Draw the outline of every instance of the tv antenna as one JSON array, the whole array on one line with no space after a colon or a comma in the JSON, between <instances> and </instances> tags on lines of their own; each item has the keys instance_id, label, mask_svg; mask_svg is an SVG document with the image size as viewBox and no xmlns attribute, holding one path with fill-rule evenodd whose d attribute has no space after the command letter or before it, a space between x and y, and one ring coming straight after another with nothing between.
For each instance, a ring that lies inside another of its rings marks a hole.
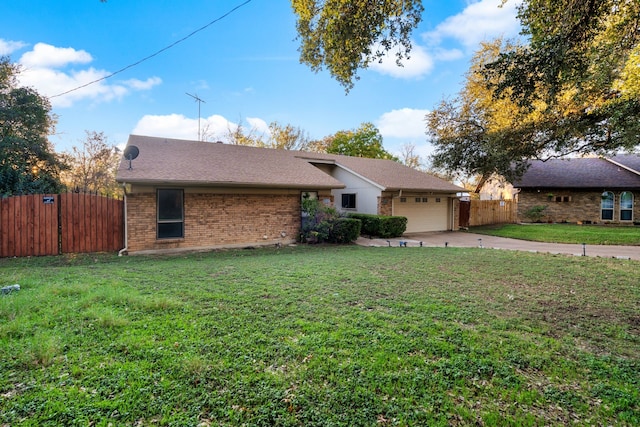
<instances>
[{"instance_id":1,"label":"tv antenna","mask_svg":"<svg viewBox=\"0 0 640 427\"><path fill-rule=\"evenodd\" d=\"M195 99L195 100L198 104L198 141L201 141L200 121L201 113L200 115L201 109L201 103L202 103L206 102L197 96L199 95L194 95L187 93L185 93L189 96Z\"/></svg>"}]
</instances>

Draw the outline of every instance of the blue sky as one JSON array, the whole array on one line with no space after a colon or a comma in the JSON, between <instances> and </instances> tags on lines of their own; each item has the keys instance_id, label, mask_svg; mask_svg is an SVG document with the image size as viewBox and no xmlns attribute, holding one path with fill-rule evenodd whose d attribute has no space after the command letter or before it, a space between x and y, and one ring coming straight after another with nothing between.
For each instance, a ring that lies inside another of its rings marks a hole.
<instances>
[{"instance_id":1,"label":"blue sky","mask_svg":"<svg viewBox=\"0 0 640 427\"><path fill-rule=\"evenodd\" d=\"M131 133L196 140L198 136L198 103L186 93L197 95L206 102L201 104L202 127L210 140L217 140L240 123L244 128L264 132L271 121L299 126L315 140L342 130L354 129L364 122L372 122L380 129L387 150L398 154L403 144L414 144L419 154L426 156L432 151L425 137L424 115L443 98L453 97L459 90L471 56L481 42L498 36L515 37L520 32L515 15L517 0L510 0L501 8L501 0L459 1L424 0L425 11L421 25L413 34L414 50L403 68L397 68L393 59L359 72L360 79L348 94L326 71L315 73L299 62L294 17L289 1L253 0L222 19L158 55L102 81L62 96L56 95L118 71L172 44L242 4L245 0L185 0L181 1L131 0L39 0L5 2L0 17L0 55L6 55L23 66L20 82L49 97L59 121L51 139L57 151L68 151L73 146L80 146L86 131L104 132L110 143L123 146Z\"/></svg>"}]
</instances>

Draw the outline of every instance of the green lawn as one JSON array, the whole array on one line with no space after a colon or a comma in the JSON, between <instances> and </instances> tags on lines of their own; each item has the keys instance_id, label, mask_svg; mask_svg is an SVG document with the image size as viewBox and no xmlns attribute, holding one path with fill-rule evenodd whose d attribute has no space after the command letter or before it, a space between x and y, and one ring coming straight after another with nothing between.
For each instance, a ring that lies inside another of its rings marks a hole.
<instances>
[{"instance_id":1,"label":"green lawn","mask_svg":"<svg viewBox=\"0 0 640 427\"><path fill-rule=\"evenodd\" d=\"M592 245L640 245L640 227L634 226L590 225L560 224L503 224L505 225L473 227L469 230L475 233L533 241L556 243L586 243Z\"/></svg>"},{"instance_id":2,"label":"green lawn","mask_svg":"<svg viewBox=\"0 0 640 427\"><path fill-rule=\"evenodd\" d=\"M120 257L105 255L0 260L0 285L21 284L21 291L0 297L0 426L217 425L277 426L508 425L640 425L640 263L635 261L561 256L471 248L384 248L301 246L293 248L245 250L163 257Z\"/></svg>"}]
</instances>

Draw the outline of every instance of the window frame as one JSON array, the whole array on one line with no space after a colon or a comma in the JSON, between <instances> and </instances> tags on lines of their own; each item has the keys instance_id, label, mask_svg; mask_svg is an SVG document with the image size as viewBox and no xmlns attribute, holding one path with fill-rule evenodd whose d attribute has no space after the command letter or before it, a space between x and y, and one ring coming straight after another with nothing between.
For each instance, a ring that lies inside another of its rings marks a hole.
<instances>
[{"instance_id":1,"label":"window frame","mask_svg":"<svg viewBox=\"0 0 640 427\"><path fill-rule=\"evenodd\" d=\"M357 194L355 193L342 193L341 196L341 209L356 210L357 208ZM345 197L347 198L345 204ZM349 203L351 201L354 203Z\"/></svg>"},{"instance_id":2,"label":"window frame","mask_svg":"<svg viewBox=\"0 0 640 427\"><path fill-rule=\"evenodd\" d=\"M156 240L180 239L184 239L185 232L184 221L185 214L184 213L184 190L176 188L158 188L156 191ZM180 205L179 207L180 213L180 217L176 216L174 211L172 214L167 215L167 213L161 213L161 192L178 192ZM180 230L179 234L161 230L168 224L172 224L173 225L180 224Z\"/></svg>"},{"instance_id":3,"label":"window frame","mask_svg":"<svg viewBox=\"0 0 640 427\"><path fill-rule=\"evenodd\" d=\"M615 194L610 191L604 191L601 195L601 202L600 211L601 220L606 221L614 221L615 199ZM608 214L607 216L604 215L606 210ZM607 203L607 206L604 205ZM605 194L607 195L605 198Z\"/></svg>"},{"instance_id":4,"label":"window frame","mask_svg":"<svg viewBox=\"0 0 640 427\"><path fill-rule=\"evenodd\" d=\"M633 221L634 214L633 213L634 200L634 196L633 192L627 191L623 191L620 195L618 204L619 208L620 221L629 221L629 222ZM626 195L631 196L628 200L629 203L628 206L623 207L623 203ZM623 213L629 212L628 218L624 218L624 217Z\"/></svg>"}]
</instances>

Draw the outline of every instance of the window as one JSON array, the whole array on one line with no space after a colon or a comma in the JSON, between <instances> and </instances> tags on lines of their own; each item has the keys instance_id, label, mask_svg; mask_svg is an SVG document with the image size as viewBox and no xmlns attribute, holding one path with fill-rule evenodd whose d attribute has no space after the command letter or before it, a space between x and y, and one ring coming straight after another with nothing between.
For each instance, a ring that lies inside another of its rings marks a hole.
<instances>
[{"instance_id":1,"label":"window","mask_svg":"<svg viewBox=\"0 0 640 427\"><path fill-rule=\"evenodd\" d=\"M183 189L159 189L157 192L157 239L178 238L184 238L184 232Z\"/></svg>"},{"instance_id":2,"label":"window","mask_svg":"<svg viewBox=\"0 0 640 427\"><path fill-rule=\"evenodd\" d=\"M614 193L606 191L601 194L601 220L613 220L614 202Z\"/></svg>"},{"instance_id":3,"label":"window","mask_svg":"<svg viewBox=\"0 0 640 427\"><path fill-rule=\"evenodd\" d=\"M406 203L407 200L406 197L401 197L400 200L401 203Z\"/></svg>"},{"instance_id":4,"label":"window","mask_svg":"<svg viewBox=\"0 0 640 427\"><path fill-rule=\"evenodd\" d=\"M351 193L349 194L342 194L342 208L345 209L356 209L356 194Z\"/></svg>"},{"instance_id":5,"label":"window","mask_svg":"<svg viewBox=\"0 0 640 427\"><path fill-rule=\"evenodd\" d=\"M436 204L437 203L441 203L441 197L440 199L439 197L435 199Z\"/></svg>"},{"instance_id":6,"label":"window","mask_svg":"<svg viewBox=\"0 0 640 427\"><path fill-rule=\"evenodd\" d=\"M420 197L416 197L415 200L416 203L420 203L421 202L421 198Z\"/></svg>"},{"instance_id":7,"label":"window","mask_svg":"<svg viewBox=\"0 0 640 427\"><path fill-rule=\"evenodd\" d=\"M428 198L424 197L423 196L422 201L423 203L427 203L428 202Z\"/></svg>"},{"instance_id":8,"label":"window","mask_svg":"<svg viewBox=\"0 0 640 427\"><path fill-rule=\"evenodd\" d=\"M555 196L555 202L561 203L564 202L570 202L571 200L571 196Z\"/></svg>"},{"instance_id":9,"label":"window","mask_svg":"<svg viewBox=\"0 0 640 427\"><path fill-rule=\"evenodd\" d=\"M629 192L623 192L620 196L620 221L633 221L633 193Z\"/></svg>"}]
</instances>

